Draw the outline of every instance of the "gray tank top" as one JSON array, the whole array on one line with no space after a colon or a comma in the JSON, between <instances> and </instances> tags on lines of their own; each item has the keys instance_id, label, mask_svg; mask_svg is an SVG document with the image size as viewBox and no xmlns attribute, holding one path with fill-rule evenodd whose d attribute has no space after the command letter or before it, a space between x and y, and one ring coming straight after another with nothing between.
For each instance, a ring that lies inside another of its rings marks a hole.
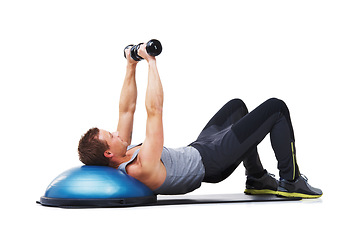
<instances>
[{"instance_id":1,"label":"gray tank top","mask_svg":"<svg viewBox=\"0 0 360 240\"><path fill-rule=\"evenodd\" d=\"M161 160L166 168L167 174L166 178L163 184L158 188L152 191L156 194L172 195L177 194L184 194L192 191L200 187L205 174L205 170L204 166L202 162L200 153L194 147L189 146L187 147L177 148L175 149L163 147L162 155L161 156ZM134 153L132 157L129 161L122 164L119 167L120 170L126 173L126 166L132 162L137 156L140 150L141 149L137 149ZM129 150L134 147L139 145L132 145L128 147L128 151Z\"/></svg>"}]
</instances>

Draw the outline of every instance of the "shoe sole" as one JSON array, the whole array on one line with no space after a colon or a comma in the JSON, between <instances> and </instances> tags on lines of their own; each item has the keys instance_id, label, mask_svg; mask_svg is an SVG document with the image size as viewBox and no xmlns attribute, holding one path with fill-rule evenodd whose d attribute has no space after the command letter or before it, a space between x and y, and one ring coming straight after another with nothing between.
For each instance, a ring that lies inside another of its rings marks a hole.
<instances>
[{"instance_id":1,"label":"shoe sole","mask_svg":"<svg viewBox=\"0 0 360 240\"><path fill-rule=\"evenodd\" d=\"M309 199L314 198L318 198L322 196L322 194L320 195L313 195L300 193L292 192L294 193L286 192L278 191L276 195L283 197L299 197Z\"/></svg>"},{"instance_id":2,"label":"shoe sole","mask_svg":"<svg viewBox=\"0 0 360 240\"><path fill-rule=\"evenodd\" d=\"M287 192L277 191L266 189L259 190L255 189L245 189L244 193L246 194L253 195L276 195L282 197L297 197L309 199L316 198L318 198L322 196L322 194L320 195L312 195L300 193L291 193Z\"/></svg>"},{"instance_id":3,"label":"shoe sole","mask_svg":"<svg viewBox=\"0 0 360 240\"><path fill-rule=\"evenodd\" d=\"M259 190L255 189L245 189L244 193L246 194L253 195L277 195L278 192L273 190L267 189L263 189Z\"/></svg>"}]
</instances>

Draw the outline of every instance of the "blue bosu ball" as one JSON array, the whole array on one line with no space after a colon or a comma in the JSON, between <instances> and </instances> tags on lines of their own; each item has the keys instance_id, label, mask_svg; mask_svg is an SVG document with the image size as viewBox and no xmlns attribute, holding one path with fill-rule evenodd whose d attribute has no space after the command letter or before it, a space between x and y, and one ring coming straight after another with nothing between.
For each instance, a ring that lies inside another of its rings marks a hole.
<instances>
[{"instance_id":1,"label":"blue bosu ball","mask_svg":"<svg viewBox=\"0 0 360 240\"><path fill-rule=\"evenodd\" d=\"M139 181L117 169L103 166L82 166L70 169L64 172L54 179L47 188L44 196L40 198L40 204L47 206L56 206L60 207L73 206L106 207L119 206L132 206L153 203L157 201L156 195L145 185Z\"/></svg>"}]
</instances>

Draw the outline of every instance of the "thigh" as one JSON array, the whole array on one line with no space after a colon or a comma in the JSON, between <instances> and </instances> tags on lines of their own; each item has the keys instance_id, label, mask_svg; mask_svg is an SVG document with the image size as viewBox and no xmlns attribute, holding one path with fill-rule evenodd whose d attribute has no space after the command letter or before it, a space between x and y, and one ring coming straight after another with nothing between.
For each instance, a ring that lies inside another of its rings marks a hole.
<instances>
[{"instance_id":1,"label":"thigh","mask_svg":"<svg viewBox=\"0 0 360 240\"><path fill-rule=\"evenodd\" d=\"M195 147L200 153L205 169L205 173L204 182L216 183L221 181L225 179L241 162L242 149L238 149L239 143L236 137L232 132L229 126L228 128L221 132L210 137L204 137L192 143L191 146ZM212 127L207 128L212 130ZM206 129L205 132L209 132Z\"/></svg>"},{"instance_id":2,"label":"thigh","mask_svg":"<svg viewBox=\"0 0 360 240\"><path fill-rule=\"evenodd\" d=\"M284 116L288 124L290 130L293 138L293 132L289 112L284 102L278 99L273 98L269 99L260 105L232 126L232 129L238 138L241 143L248 139L252 134L257 133L259 139L261 139L260 141L270 132L272 128L279 119Z\"/></svg>"},{"instance_id":3,"label":"thigh","mask_svg":"<svg viewBox=\"0 0 360 240\"><path fill-rule=\"evenodd\" d=\"M203 162L205 167L205 175L204 182L220 182L229 176L248 155L263 139L269 132L277 118L277 115L273 115L262 123L260 127L253 129L254 131L246 133L246 137L242 136L241 141L239 139L239 133L234 132L234 128L230 127L220 135L216 135L216 138L208 139L202 139L198 142L195 142L194 146L199 150L203 158ZM243 125L242 130L252 126ZM208 140L210 141L203 141Z\"/></svg>"},{"instance_id":4,"label":"thigh","mask_svg":"<svg viewBox=\"0 0 360 240\"><path fill-rule=\"evenodd\" d=\"M243 117L248 113L248 110L245 104L242 100L238 99L232 99L232 100L226 103L210 120L199 135L199 139L205 135L210 135L219 131L223 130L228 127L235 123ZM210 131L206 131L204 130L209 130L210 126L213 129Z\"/></svg>"}]
</instances>

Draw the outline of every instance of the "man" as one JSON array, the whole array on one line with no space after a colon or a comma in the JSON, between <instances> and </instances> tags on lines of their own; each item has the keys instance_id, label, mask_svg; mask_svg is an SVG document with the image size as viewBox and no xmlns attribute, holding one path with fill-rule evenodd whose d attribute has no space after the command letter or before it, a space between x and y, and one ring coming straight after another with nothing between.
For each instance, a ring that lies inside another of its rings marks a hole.
<instances>
[{"instance_id":1,"label":"man","mask_svg":"<svg viewBox=\"0 0 360 240\"><path fill-rule=\"evenodd\" d=\"M218 111L201 132L197 140L185 147L174 149L163 147L164 140L162 116L163 110L163 91L156 63L156 59L146 53L145 44L140 47L138 54L148 62L148 82L145 102L147 114L146 135L144 142L138 146L130 145L132 136L134 112L136 107L137 92L135 73L137 62L130 57L128 48L125 50L127 61L126 73L120 97L119 110L119 118L117 131L113 133L95 128L90 129L80 140L78 149L80 160L86 165L102 165L117 168L145 184L156 194L182 194L190 192L200 187L202 182L218 183L228 177L242 161L246 169L247 177L245 193L250 194L274 194L289 197L317 198L322 196L322 191L309 185L306 178L300 174L296 159L295 139L288 108L283 101L273 98L268 100L249 113L245 104L239 99L233 99L226 104ZM262 167L257 150L257 146L265 137L270 132L271 143L278 161L278 166L280 173L280 181L277 180Z\"/></svg>"}]
</instances>

